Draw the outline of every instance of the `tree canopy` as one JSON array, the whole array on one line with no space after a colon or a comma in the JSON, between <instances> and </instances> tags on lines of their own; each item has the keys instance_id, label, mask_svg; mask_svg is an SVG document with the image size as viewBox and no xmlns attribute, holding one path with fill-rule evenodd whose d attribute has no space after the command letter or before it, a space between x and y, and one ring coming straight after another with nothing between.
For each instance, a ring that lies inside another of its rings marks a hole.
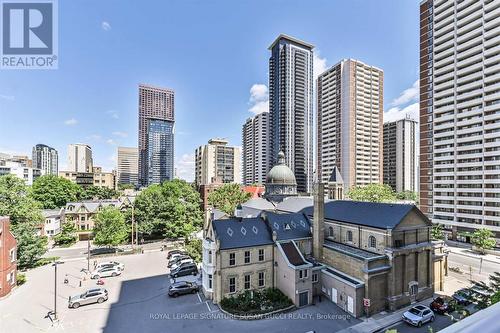
<instances>
[{"instance_id":1,"label":"tree canopy","mask_svg":"<svg viewBox=\"0 0 500 333\"><path fill-rule=\"evenodd\" d=\"M485 250L492 249L496 244L496 242L493 237L494 236L493 232L487 229L477 229L477 230L473 232L470 236L471 236L471 242L479 251L480 252L484 254Z\"/></svg>"},{"instance_id":2,"label":"tree canopy","mask_svg":"<svg viewBox=\"0 0 500 333\"><path fill-rule=\"evenodd\" d=\"M167 181L160 185L152 185L141 192L134 202L134 215L140 231L149 235L160 235L167 238L174 238L185 237L202 226L202 212L200 208L200 198L199 193L194 190L192 186L183 180L176 179L171 181Z\"/></svg>"},{"instance_id":3,"label":"tree canopy","mask_svg":"<svg viewBox=\"0 0 500 333\"><path fill-rule=\"evenodd\" d=\"M251 198L251 194L242 190L240 185L231 183L232 184L225 184L222 186L217 188L209 194L208 199L208 203L215 208L219 209L229 215L234 215L235 208L240 204L245 202Z\"/></svg>"},{"instance_id":4,"label":"tree canopy","mask_svg":"<svg viewBox=\"0 0 500 333\"><path fill-rule=\"evenodd\" d=\"M80 198L83 200L92 200L97 199L101 200L117 198L119 194L116 190L105 187L89 186L90 187L83 188L82 191Z\"/></svg>"},{"instance_id":5,"label":"tree canopy","mask_svg":"<svg viewBox=\"0 0 500 333\"><path fill-rule=\"evenodd\" d=\"M94 244L98 245L115 246L122 244L128 237L130 229L126 223L123 215L118 208L109 206L104 208L97 214L93 230L94 236Z\"/></svg>"},{"instance_id":6,"label":"tree canopy","mask_svg":"<svg viewBox=\"0 0 500 333\"><path fill-rule=\"evenodd\" d=\"M394 192L390 186L386 184L368 184L370 185L353 187L348 193L347 196L351 199L357 201L380 202L388 202L395 201L396 197Z\"/></svg>"},{"instance_id":7,"label":"tree canopy","mask_svg":"<svg viewBox=\"0 0 500 333\"><path fill-rule=\"evenodd\" d=\"M53 175L43 175L45 176L38 177L33 184L31 191L31 195L35 200L41 204L43 209L50 209L59 208L65 206L67 202L75 201L79 199L83 190L80 186L65 178Z\"/></svg>"}]
</instances>

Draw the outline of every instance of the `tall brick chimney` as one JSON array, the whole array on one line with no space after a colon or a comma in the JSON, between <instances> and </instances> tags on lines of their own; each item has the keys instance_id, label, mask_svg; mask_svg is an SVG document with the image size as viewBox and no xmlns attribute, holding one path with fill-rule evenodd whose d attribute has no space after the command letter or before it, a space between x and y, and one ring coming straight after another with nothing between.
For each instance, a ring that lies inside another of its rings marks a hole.
<instances>
[{"instance_id":1,"label":"tall brick chimney","mask_svg":"<svg viewBox=\"0 0 500 333\"><path fill-rule=\"evenodd\" d=\"M313 244L312 248L315 259L321 261L323 258L324 227L324 184L320 183L315 183L314 185L313 194L314 202L312 234Z\"/></svg>"}]
</instances>

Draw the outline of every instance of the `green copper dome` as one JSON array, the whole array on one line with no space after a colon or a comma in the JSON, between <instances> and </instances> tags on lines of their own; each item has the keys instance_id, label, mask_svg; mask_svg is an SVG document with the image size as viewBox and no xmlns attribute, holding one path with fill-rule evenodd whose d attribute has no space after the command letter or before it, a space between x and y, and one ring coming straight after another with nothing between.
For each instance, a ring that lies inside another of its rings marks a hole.
<instances>
[{"instance_id":1,"label":"green copper dome","mask_svg":"<svg viewBox=\"0 0 500 333\"><path fill-rule=\"evenodd\" d=\"M266 179L266 184L289 185L297 185L295 176L293 172L285 163L285 156L283 152L278 153L278 162L269 172Z\"/></svg>"}]
</instances>

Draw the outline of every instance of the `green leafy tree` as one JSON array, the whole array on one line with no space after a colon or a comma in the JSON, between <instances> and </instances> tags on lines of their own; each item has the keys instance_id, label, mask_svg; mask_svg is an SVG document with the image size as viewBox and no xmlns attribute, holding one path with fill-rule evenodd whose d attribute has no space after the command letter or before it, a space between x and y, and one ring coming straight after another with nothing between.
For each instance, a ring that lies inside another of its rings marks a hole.
<instances>
[{"instance_id":1,"label":"green leafy tree","mask_svg":"<svg viewBox=\"0 0 500 333\"><path fill-rule=\"evenodd\" d=\"M348 193L347 196L352 200L358 201L379 202L388 202L395 201L396 197L392 189L389 185L385 184L368 184L370 185L353 187Z\"/></svg>"},{"instance_id":2,"label":"green leafy tree","mask_svg":"<svg viewBox=\"0 0 500 333\"><path fill-rule=\"evenodd\" d=\"M13 175L0 176L0 216L9 216L11 221L11 230L15 237L18 243L18 248L17 252L18 260L18 265L21 269L34 266L39 258L45 253L47 242L46 238L38 236L37 233L39 227L43 221L39 204L28 194L28 189L23 180L20 179Z\"/></svg>"},{"instance_id":3,"label":"green leafy tree","mask_svg":"<svg viewBox=\"0 0 500 333\"><path fill-rule=\"evenodd\" d=\"M479 229L477 230L471 234L471 242L477 249L477 250L483 254L485 254L485 250L488 250L493 248L496 244L496 243L493 237L494 236L492 232L490 230L486 229Z\"/></svg>"},{"instance_id":4,"label":"green leafy tree","mask_svg":"<svg viewBox=\"0 0 500 333\"><path fill-rule=\"evenodd\" d=\"M123 215L118 208L109 206L104 208L97 214L95 224L93 231L94 235L94 245L116 246L122 244L128 237L130 229L126 223Z\"/></svg>"},{"instance_id":5,"label":"green leafy tree","mask_svg":"<svg viewBox=\"0 0 500 333\"><path fill-rule=\"evenodd\" d=\"M191 258L196 262L201 262L202 258L202 241L199 239L195 238L188 241L185 246L186 250L186 251Z\"/></svg>"},{"instance_id":6,"label":"green leafy tree","mask_svg":"<svg viewBox=\"0 0 500 333\"><path fill-rule=\"evenodd\" d=\"M61 245L69 245L74 243L77 239L77 232L75 224L71 222L67 222L63 224L63 225L60 233L53 237L56 244Z\"/></svg>"},{"instance_id":7,"label":"green leafy tree","mask_svg":"<svg viewBox=\"0 0 500 333\"><path fill-rule=\"evenodd\" d=\"M118 190L135 189L135 185L133 184L118 184Z\"/></svg>"},{"instance_id":8,"label":"green leafy tree","mask_svg":"<svg viewBox=\"0 0 500 333\"><path fill-rule=\"evenodd\" d=\"M134 202L134 210L135 220L138 224L140 233L141 232L151 236L159 236L169 238L173 238L186 237L194 231L201 228L203 219L200 207L200 197L198 192L196 192L192 186L183 180L176 179L171 181L167 181L160 185L152 185L141 192Z\"/></svg>"},{"instance_id":9,"label":"green leafy tree","mask_svg":"<svg viewBox=\"0 0 500 333\"><path fill-rule=\"evenodd\" d=\"M75 201L80 197L82 190L80 186L67 179L53 175L43 175L45 176L38 177L33 184L31 191L31 197L41 204L42 208L49 209L59 208L65 206L67 202Z\"/></svg>"},{"instance_id":10,"label":"green leafy tree","mask_svg":"<svg viewBox=\"0 0 500 333\"><path fill-rule=\"evenodd\" d=\"M95 199L102 200L117 198L119 194L116 190L105 187L90 186L83 189L80 198L83 200L91 200Z\"/></svg>"},{"instance_id":11,"label":"green leafy tree","mask_svg":"<svg viewBox=\"0 0 500 333\"><path fill-rule=\"evenodd\" d=\"M470 295L469 300L477 304L478 308L482 309L487 307L500 301L500 272L495 272L489 276L489 283L482 281L472 281L472 287L468 289L470 290Z\"/></svg>"},{"instance_id":12,"label":"green leafy tree","mask_svg":"<svg viewBox=\"0 0 500 333\"><path fill-rule=\"evenodd\" d=\"M418 194L417 192L409 191L402 191L404 192L399 192L395 194L397 199L400 200L409 201L413 201L417 203L419 199Z\"/></svg>"},{"instance_id":13,"label":"green leafy tree","mask_svg":"<svg viewBox=\"0 0 500 333\"><path fill-rule=\"evenodd\" d=\"M444 240L444 238L443 225L437 224L433 224L432 228L431 229L431 239L434 240Z\"/></svg>"},{"instance_id":14,"label":"green leafy tree","mask_svg":"<svg viewBox=\"0 0 500 333\"><path fill-rule=\"evenodd\" d=\"M229 215L234 215L235 208L240 204L245 202L251 198L251 194L242 190L239 184L225 184L222 186L217 188L209 194L208 199L208 203L215 208L219 209Z\"/></svg>"}]
</instances>

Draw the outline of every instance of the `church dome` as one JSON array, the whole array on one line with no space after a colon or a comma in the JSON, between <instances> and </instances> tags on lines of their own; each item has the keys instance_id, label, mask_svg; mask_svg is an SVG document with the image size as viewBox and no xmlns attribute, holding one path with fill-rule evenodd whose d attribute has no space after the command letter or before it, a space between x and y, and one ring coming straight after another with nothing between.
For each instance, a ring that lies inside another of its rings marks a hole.
<instances>
[{"instance_id":1,"label":"church dome","mask_svg":"<svg viewBox=\"0 0 500 333\"><path fill-rule=\"evenodd\" d=\"M269 172L266 179L266 184L287 185L297 185L295 176L293 172L285 163L285 156L283 152L278 153L278 162Z\"/></svg>"}]
</instances>

